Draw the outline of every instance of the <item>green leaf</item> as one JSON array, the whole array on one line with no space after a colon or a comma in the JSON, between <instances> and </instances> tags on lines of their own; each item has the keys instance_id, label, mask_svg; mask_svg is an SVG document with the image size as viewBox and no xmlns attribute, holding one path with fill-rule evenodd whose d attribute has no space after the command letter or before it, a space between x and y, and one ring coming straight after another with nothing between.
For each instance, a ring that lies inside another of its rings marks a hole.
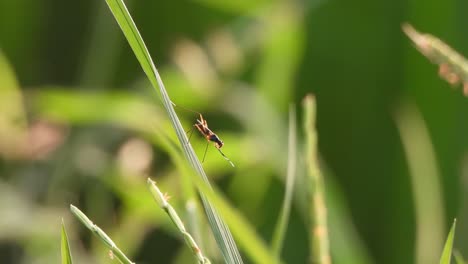
<instances>
[{"instance_id":1,"label":"green leaf","mask_svg":"<svg viewBox=\"0 0 468 264\"><path fill-rule=\"evenodd\" d=\"M72 258L69 246L67 233L66 232L64 223L62 218L61 238L61 250L62 264L72 264Z\"/></svg>"},{"instance_id":2,"label":"green leaf","mask_svg":"<svg viewBox=\"0 0 468 264\"><path fill-rule=\"evenodd\" d=\"M454 219L454 221L447 238L442 254L440 261L440 264L450 264L451 257L452 253L453 242L455 234L456 223L456 219Z\"/></svg>"}]
</instances>

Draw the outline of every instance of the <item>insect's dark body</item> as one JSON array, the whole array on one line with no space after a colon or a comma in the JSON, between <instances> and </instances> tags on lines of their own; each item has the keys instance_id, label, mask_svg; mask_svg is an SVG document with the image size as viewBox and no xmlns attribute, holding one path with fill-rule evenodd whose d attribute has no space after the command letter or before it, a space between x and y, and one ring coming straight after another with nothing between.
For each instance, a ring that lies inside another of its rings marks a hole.
<instances>
[{"instance_id":1,"label":"insect's dark body","mask_svg":"<svg viewBox=\"0 0 468 264\"><path fill-rule=\"evenodd\" d=\"M197 123L194 125L205 138L209 141L214 142L216 148L220 149L224 144L222 140L213 132L208 128L207 121L203 118L201 114L200 115L200 119L197 119Z\"/></svg>"},{"instance_id":2,"label":"insect's dark body","mask_svg":"<svg viewBox=\"0 0 468 264\"><path fill-rule=\"evenodd\" d=\"M215 146L222 156L230 163L233 168L235 166L234 165L230 159L225 156L225 155L220 149L224 144L222 140L213 132L208 128L207 122L200 113L199 115L199 119L197 119L195 124L194 125L197 129L205 138L208 142L213 142ZM205 153L203 157L203 161L204 160L206 153L207 149L206 147ZM208 148L208 143L207 146Z\"/></svg>"}]
</instances>

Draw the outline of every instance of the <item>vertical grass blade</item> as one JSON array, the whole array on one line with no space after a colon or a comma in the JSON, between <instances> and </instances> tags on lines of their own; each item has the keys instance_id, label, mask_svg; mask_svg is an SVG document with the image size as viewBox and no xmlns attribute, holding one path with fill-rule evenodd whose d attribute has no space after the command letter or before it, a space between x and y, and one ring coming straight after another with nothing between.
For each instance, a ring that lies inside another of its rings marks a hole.
<instances>
[{"instance_id":1,"label":"vertical grass blade","mask_svg":"<svg viewBox=\"0 0 468 264\"><path fill-rule=\"evenodd\" d=\"M71 252L69 246L68 237L66 232L64 223L62 218L61 237L61 254L62 264L72 264L72 259Z\"/></svg>"},{"instance_id":2,"label":"vertical grass blade","mask_svg":"<svg viewBox=\"0 0 468 264\"><path fill-rule=\"evenodd\" d=\"M287 169L285 193L284 197L281 211L279 215L279 219L275 228L272 243L272 247L273 251L278 258L281 254L281 252L289 220L295 182L296 174L296 157L297 149L296 140L296 116L295 111L292 105L289 112L289 124L288 147L288 164Z\"/></svg>"},{"instance_id":3,"label":"vertical grass blade","mask_svg":"<svg viewBox=\"0 0 468 264\"><path fill-rule=\"evenodd\" d=\"M184 238L184 239L191 250L196 260L201 264L207 264L211 263L208 258L204 256L200 248L190 233L186 230L185 226L175 210L168 201L168 197L160 191L155 182L148 178L147 181L148 187L153 196L153 197L158 204L167 214L171 219L177 228Z\"/></svg>"},{"instance_id":4,"label":"vertical grass blade","mask_svg":"<svg viewBox=\"0 0 468 264\"><path fill-rule=\"evenodd\" d=\"M309 232L310 232L311 252L312 252L311 263L329 264L331 263L331 259L329 251L329 243L327 223L327 211L325 203L324 186L323 177L319 167L318 159L317 140L317 135L315 127L316 111L315 97L311 95L307 95L303 102L304 112L304 129L306 137L306 164L310 180L310 218L311 224Z\"/></svg>"},{"instance_id":5,"label":"vertical grass blade","mask_svg":"<svg viewBox=\"0 0 468 264\"><path fill-rule=\"evenodd\" d=\"M184 130L173 108L173 104L168 95L161 78L153 62L140 34L125 5L122 0L106 0L107 3L126 38L152 85L158 91L162 97L163 104L168 114L177 136L183 149L184 154L192 167L203 180L209 185L209 182L200 162L195 153L188 140ZM243 263L242 259L230 231L215 209L200 191L201 199L211 228L216 241L221 251L226 263Z\"/></svg>"},{"instance_id":6,"label":"vertical grass blade","mask_svg":"<svg viewBox=\"0 0 468 264\"><path fill-rule=\"evenodd\" d=\"M443 216L445 212L440 183L441 176L439 172L437 159L434 148L432 145L429 133L423 118L418 109L411 105L407 104L403 104L399 107L395 117L396 124L400 135L408 166L410 176L414 205L416 225L415 259L417 264L436 263L439 258L439 251L443 244L444 237L443 228Z\"/></svg>"},{"instance_id":7,"label":"vertical grass blade","mask_svg":"<svg viewBox=\"0 0 468 264\"><path fill-rule=\"evenodd\" d=\"M455 219L449 233L447 237L446 243L445 243L441 258L440 259L440 264L450 264L452 252L454 238L455 234L456 224L456 219Z\"/></svg>"},{"instance_id":8,"label":"vertical grass blade","mask_svg":"<svg viewBox=\"0 0 468 264\"><path fill-rule=\"evenodd\" d=\"M126 264L134 264L116 245L108 235L101 229L96 225L82 212L76 207L72 205L70 205L70 209L75 216L91 231L104 242L104 243L111 251L113 256L115 256L121 263Z\"/></svg>"}]
</instances>

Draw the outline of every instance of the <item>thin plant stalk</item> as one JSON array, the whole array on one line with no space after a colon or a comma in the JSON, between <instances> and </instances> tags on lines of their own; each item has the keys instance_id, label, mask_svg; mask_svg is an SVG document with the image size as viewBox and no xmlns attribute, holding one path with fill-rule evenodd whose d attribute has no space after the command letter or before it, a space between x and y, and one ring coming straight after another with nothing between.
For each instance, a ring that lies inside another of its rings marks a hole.
<instances>
[{"instance_id":1,"label":"thin plant stalk","mask_svg":"<svg viewBox=\"0 0 468 264\"><path fill-rule=\"evenodd\" d=\"M152 85L161 95L163 104L168 114L184 153L190 164L197 174L209 185L208 177L206 175L199 160L189 142L186 134L173 107L173 103L170 99L168 95L162 80L152 60L148 50L135 24L122 0L106 0L107 3L139 62ZM221 251L226 263L243 263L240 253L229 229L217 212L202 192L200 192L201 199L212 231L216 241Z\"/></svg>"},{"instance_id":2,"label":"thin plant stalk","mask_svg":"<svg viewBox=\"0 0 468 264\"><path fill-rule=\"evenodd\" d=\"M296 154L297 150L296 137L296 122L295 111L292 105L289 112L289 124L288 147L288 162L286 180L285 194L279 219L274 232L272 243L272 248L277 257L281 256L281 252L283 245L288 225L292 201L296 175Z\"/></svg>"},{"instance_id":3,"label":"thin plant stalk","mask_svg":"<svg viewBox=\"0 0 468 264\"><path fill-rule=\"evenodd\" d=\"M121 263L126 264L134 264L117 246L107 234L100 228L96 225L82 212L78 208L73 205L70 205L70 209L75 216L91 231L99 238L103 241L106 246L111 250L113 256L117 258Z\"/></svg>"},{"instance_id":4,"label":"thin plant stalk","mask_svg":"<svg viewBox=\"0 0 468 264\"><path fill-rule=\"evenodd\" d=\"M148 178L147 181L148 187L153 196L153 197L160 207L165 211L177 228L184 238L185 242L186 242L197 261L201 264L207 264L211 263L208 258L205 257L196 242L193 238L190 233L187 232L184 225L182 221L175 210L168 201L168 196L162 193L157 186L154 181Z\"/></svg>"},{"instance_id":5,"label":"thin plant stalk","mask_svg":"<svg viewBox=\"0 0 468 264\"><path fill-rule=\"evenodd\" d=\"M322 173L319 167L317 144L317 133L315 128L316 114L316 110L315 97L311 95L307 95L303 102L304 112L304 129L306 137L306 164L310 181L310 218L311 224L309 233L311 244L311 263L330 264L331 260L329 249L329 243L327 223L327 212L324 194L325 190Z\"/></svg>"}]
</instances>

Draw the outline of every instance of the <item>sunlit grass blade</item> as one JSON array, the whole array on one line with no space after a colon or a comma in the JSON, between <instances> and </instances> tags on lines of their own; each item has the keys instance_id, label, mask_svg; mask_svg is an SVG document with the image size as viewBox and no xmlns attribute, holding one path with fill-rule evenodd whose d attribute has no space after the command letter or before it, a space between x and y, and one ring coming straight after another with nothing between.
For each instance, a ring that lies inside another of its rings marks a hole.
<instances>
[{"instance_id":1,"label":"sunlit grass blade","mask_svg":"<svg viewBox=\"0 0 468 264\"><path fill-rule=\"evenodd\" d=\"M272 248L274 253L279 257L282 249L284 240L288 225L292 201L295 182L296 172L296 155L297 149L296 140L296 120L295 109L291 105L289 113L289 125L288 148L288 163L286 179L285 178L286 185L282 208L279 217L274 233L272 243Z\"/></svg>"},{"instance_id":2,"label":"sunlit grass blade","mask_svg":"<svg viewBox=\"0 0 468 264\"><path fill-rule=\"evenodd\" d=\"M445 243L441 258L440 259L440 264L450 264L452 253L453 243L455 234L456 224L456 219L455 219L449 233L447 237L446 243Z\"/></svg>"},{"instance_id":3,"label":"sunlit grass blade","mask_svg":"<svg viewBox=\"0 0 468 264\"><path fill-rule=\"evenodd\" d=\"M306 137L306 164L309 176L310 196L310 228L309 233L311 245L312 263L328 264L331 263L329 248L329 243L327 223L327 210L325 202L325 188L321 171L319 167L318 159L317 140L317 133L315 128L316 112L316 108L315 97L311 95L307 95L304 99L303 103L304 111L304 130Z\"/></svg>"},{"instance_id":4,"label":"sunlit grass blade","mask_svg":"<svg viewBox=\"0 0 468 264\"><path fill-rule=\"evenodd\" d=\"M66 232L64 223L62 218L61 237L61 254L62 264L72 264L72 258L69 246L68 237Z\"/></svg>"},{"instance_id":5,"label":"sunlit grass blade","mask_svg":"<svg viewBox=\"0 0 468 264\"><path fill-rule=\"evenodd\" d=\"M168 201L169 200L168 196L162 193L157 186L154 181L149 178L147 180L148 187L153 196L153 197L158 204L167 214L171 219L179 231L183 236L186 243L190 248L192 252L198 263L203 264L207 264L211 263L208 258L204 256L200 248L190 233L188 233L182 221L175 210Z\"/></svg>"},{"instance_id":6,"label":"sunlit grass blade","mask_svg":"<svg viewBox=\"0 0 468 264\"><path fill-rule=\"evenodd\" d=\"M142 38L125 5L122 0L106 0L107 3L142 67L154 88L159 91L162 98L163 104L168 114L177 136L183 148L183 151L190 164L200 177L208 184L210 184L200 162L189 142L186 134L175 112L172 102L169 97L159 74L144 43ZM216 241L221 251L226 263L243 263L242 259L229 229L213 207L211 205L202 192L200 194L209 223Z\"/></svg>"},{"instance_id":7,"label":"sunlit grass blade","mask_svg":"<svg viewBox=\"0 0 468 264\"><path fill-rule=\"evenodd\" d=\"M412 190L416 225L415 248L415 263L419 264L432 263L436 263L439 258L439 251L443 244L444 239L443 228L443 216L445 212L442 201L443 201L440 183L440 174L438 166L438 162L428 129L420 112L414 106L407 104L402 104L395 115L395 119L405 154L410 177Z\"/></svg>"},{"instance_id":8,"label":"sunlit grass blade","mask_svg":"<svg viewBox=\"0 0 468 264\"><path fill-rule=\"evenodd\" d=\"M113 256L117 258L121 263L126 264L134 264L116 245L108 235L101 229L96 225L82 212L76 207L70 204L70 209L75 216L91 231L104 242L104 243L111 251Z\"/></svg>"}]
</instances>

